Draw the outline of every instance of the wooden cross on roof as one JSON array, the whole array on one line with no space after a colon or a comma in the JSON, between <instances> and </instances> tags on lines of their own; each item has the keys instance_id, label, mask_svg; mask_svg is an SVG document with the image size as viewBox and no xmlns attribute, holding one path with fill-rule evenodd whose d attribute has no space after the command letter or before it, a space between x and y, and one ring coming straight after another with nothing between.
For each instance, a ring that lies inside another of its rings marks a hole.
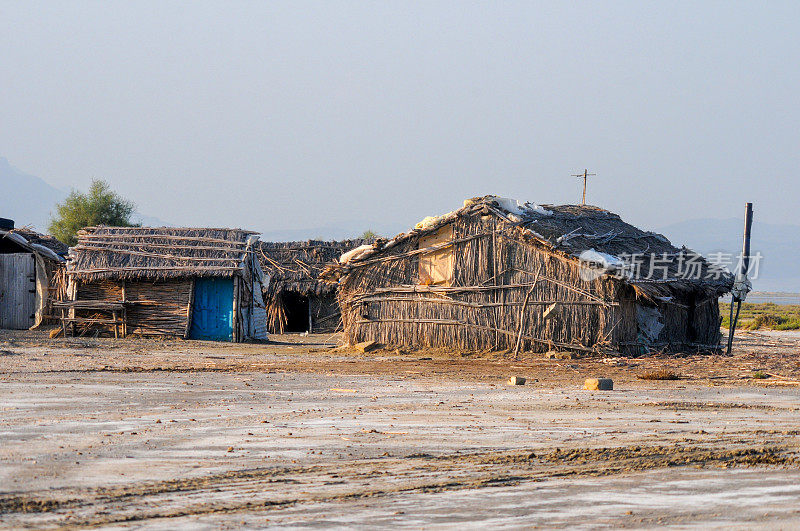
<instances>
[{"instance_id":1,"label":"wooden cross on roof","mask_svg":"<svg viewBox=\"0 0 800 531\"><path fill-rule=\"evenodd\" d=\"M586 205L586 194L587 180L588 176L596 176L596 173L588 173L588 169L587 171L586 168L582 174L572 174L572 176L579 177L583 177L583 188L582 205Z\"/></svg>"}]
</instances>

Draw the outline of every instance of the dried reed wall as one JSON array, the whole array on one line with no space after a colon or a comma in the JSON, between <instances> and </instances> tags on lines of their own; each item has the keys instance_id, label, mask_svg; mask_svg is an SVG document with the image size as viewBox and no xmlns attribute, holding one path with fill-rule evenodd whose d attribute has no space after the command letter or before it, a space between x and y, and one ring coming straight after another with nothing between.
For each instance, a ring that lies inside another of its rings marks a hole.
<instances>
[{"instance_id":1,"label":"dried reed wall","mask_svg":"<svg viewBox=\"0 0 800 531\"><path fill-rule=\"evenodd\" d=\"M682 290L675 290L669 302L659 302L653 305L659 309L664 327L656 340L645 344L640 341L635 345L627 343L620 345L625 353L632 354L641 354L651 350L662 350L672 352L682 351L717 350L721 339L720 327L721 321L719 310L718 298L714 297L697 300L698 293Z\"/></svg>"},{"instance_id":2,"label":"dried reed wall","mask_svg":"<svg viewBox=\"0 0 800 531\"><path fill-rule=\"evenodd\" d=\"M575 263L537 248L525 241L523 231L492 216L472 216L457 218L453 224L453 281L450 287L418 285L419 255L383 260L368 266L354 268L341 282L339 294L346 340L350 343L373 340L390 345L402 345L414 348L443 347L465 350L514 349L518 340L520 350L544 351L553 348L570 348L586 351L621 341L633 341L636 337L635 319L623 319L625 312L618 302L621 283L607 278L583 280ZM387 256L399 256L416 249L418 238L411 238L391 250ZM551 319L543 319L543 313L554 301L559 303Z\"/></svg>"},{"instance_id":3,"label":"dried reed wall","mask_svg":"<svg viewBox=\"0 0 800 531\"><path fill-rule=\"evenodd\" d=\"M309 300L313 331L316 332L333 332L338 328L341 320L341 314L338 302L335 294L332 293L327 295L318 297L314 296L310 297Z\"/></svg>"},{"instance_id":4,"label":"dried reed wall","mask_svg":"<svg viewBox=\"0 0 800 531\"><path fill-rule=\"evenodd\" d=\"M124 281L125 291L125 300L135 302L127 309L127 335L140 335L147 336L164 335L184 337L187 330L189 302L192 296L192 279L176 279L174 280L146 281ZM106 280L78 284L76 300L94 300L117 301L123 300L123 281Z\"/></svg>"}]
</instances>

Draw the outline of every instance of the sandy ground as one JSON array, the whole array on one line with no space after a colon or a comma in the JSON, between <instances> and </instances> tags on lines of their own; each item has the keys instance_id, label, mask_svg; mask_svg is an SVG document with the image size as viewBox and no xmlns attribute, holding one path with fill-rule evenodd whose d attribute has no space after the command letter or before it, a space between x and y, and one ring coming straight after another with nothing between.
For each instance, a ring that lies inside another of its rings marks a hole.
<instances>
[{"instance_id":1,"label":"sandy ground","mask_svg":"<svg viewBox=\"0 0 800 531\"><path fill-rule=\"evenodd\" d=\"M531 527L693 527L790 528L800 526L800 334L742 334L733 356L554 359L529 354L516 359L493 353L465 356L454 353L382 351L359 354L334 349L336 336L280 336L268 345L233 345L206 342L49 338L42 332L0 332L0 526L13 528L58 526L157 529L284 526ZM584 377L613 377L614 392L582 391ZM636 376L664 367L682 376L674 381L641 380ZM529 378L524 387L504 384L511 374ZM752 378L757 371L769 378Z\"/></svg>"}]
</instances>

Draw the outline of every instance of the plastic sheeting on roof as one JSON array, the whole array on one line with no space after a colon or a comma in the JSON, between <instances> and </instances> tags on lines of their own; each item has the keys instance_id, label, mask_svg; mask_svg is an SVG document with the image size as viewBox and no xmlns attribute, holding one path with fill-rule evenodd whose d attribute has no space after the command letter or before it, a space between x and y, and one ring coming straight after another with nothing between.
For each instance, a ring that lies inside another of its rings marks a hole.
<instances>
[{"instance_id":1,"label":"plastic sheeting on roof","mask_svg":"<svg viewBox=\"0 0 800 531\"><path fill-rule=\"evenodd\" d=\"M0 232L1 237L7 238L24 248L29 249L35 253L40 254L52 260L59 262L65 262L64 258L60 256L50 249L40 244L29 242L24 236L12 231L10 232Z\"/></svg>"},{"instance_id":2,"label":"plastic sheeting on roof","mask_svg":"<svg viewBox=\"0 0 800 531\"><path fill-rule=\"evenodd\" d=\"M592 248L593 249L584 250L578 257L580 261L594 263L600 265L606 269L619 269L624 267L624 262L617 257L603 252L599 252Z\"/></svg>"},{"instance_id":3,"label":"plastic sheeting on roof","mask_svg":"<svg viewBox=\"0 0 800 531\"><path fill-rule=\"evenodd\" d=\"M522 217L526 216L528 214L535 213L541 215L552 215L552 212L539 205L528 202L522 203L515 199L500 197L494 197L493 199L498 205L500 209L510 214Z\"/></svg>"}]
</instances>

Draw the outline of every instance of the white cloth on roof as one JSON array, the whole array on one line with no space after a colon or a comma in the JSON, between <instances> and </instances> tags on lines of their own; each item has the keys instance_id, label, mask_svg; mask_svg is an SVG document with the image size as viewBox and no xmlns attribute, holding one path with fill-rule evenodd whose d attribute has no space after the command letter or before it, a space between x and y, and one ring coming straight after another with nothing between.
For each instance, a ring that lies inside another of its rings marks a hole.
<instances>
[{"instance_id":1,"label":"white cloth on roof","mask_svg":"<svg viewBox=\"0 0 800 531\"><path fill-rule=\"evenodd\" d=\"M582 251L578 257L581 262L590 262L601 265L604 269L619 269L624 267L624 262L617 257L609 254L597 251L594 248Z\"/></svg>"},{"instance_id":2,"label":"white cloth on roof","mask_svg":"<svg viewBox=\"0 0 800 531\"><path fill-rule=\"evenodd\" d=\"M537 204L529 203L531 202L521 203L515 199L495 196L493 199L503 211L516 216L523 217L528 214L533 213L544 215L551 215L553 211L550 211Z\"/></svg>"}]
</instances>

